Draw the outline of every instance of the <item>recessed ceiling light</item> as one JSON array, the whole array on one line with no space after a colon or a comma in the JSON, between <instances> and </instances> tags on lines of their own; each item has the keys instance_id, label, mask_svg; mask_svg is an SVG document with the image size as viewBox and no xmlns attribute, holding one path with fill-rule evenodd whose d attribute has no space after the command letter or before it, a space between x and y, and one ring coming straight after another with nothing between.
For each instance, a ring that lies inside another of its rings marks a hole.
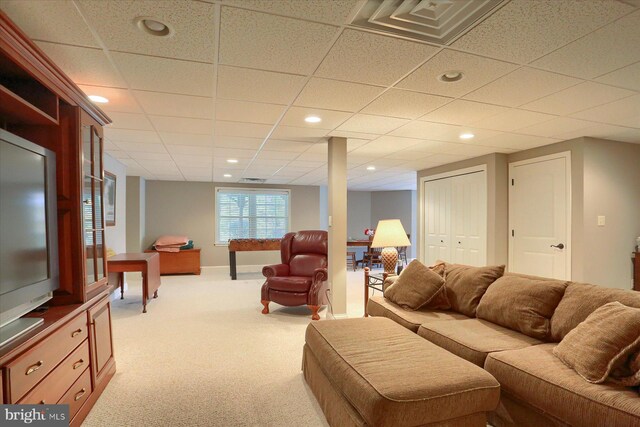
<instances>
[{"instance_id":1,"label":"recessed ceiling light","mask_svg":"<svg viewBox=\"0 0 640 427\"><path fill-rule=\"evenodd\" d=\"M223 177L228 178L232 177L232 175L230 174L224 174Z\"/></svg>"},{"instance_id":2,"label":"recessed ceiling light","mask_svg":"<svg viewBox=\"0 0 640 427\"><path fill-rule=\"evenodd\" d=\"M320 117L316 116L307 116L304 120L305 122L310 123L318 123L322 121L322 120Z\"/></svg>"},{"instance_id":3,"label":"recessed ceiling light","mask_svg":"<svg viewBox=\"0 0 640 427\"><path fill-rule=\"evenodd\" d=\"M173 31L170 26L161 21L156 18L150 17L137 17L134 21L139 29L150 35L161 37L165 37L171 35Z\"/></svg>"},{"instance_id":4,"label":"recessed ceiling light","mask_svg":"<svg viewBox=\"0 0 640 427\"><path fill-rule=\"evenodd\" d=\"M461 80L463 77L463 73L460 71L455 71L451 70L453 71L448 71L439 76L439 80L445 82L455 82Z\"/></svg>"},{"instance_id":5,"label":"recessed ceiling light","mask_svg":"<svg viewBox=\"0 0 640 427\"><path fill-rule=\"evenodd\" d=\"M227 163L231 163L233 164L238 163L238 160L236 159L227 159Z\"/></svg>"},{"instance_id":6,"label":"recessed ceiling light","mask_svg":"<svg viewBox=\"0 0 640 427\"><path fill-rule=\"evenodd\" d=\"M469 139L474 138L475 135L472 133L463 133L458 137L461 139Z\"/></svg>"},{"instance_id":7,"label":"recessed ceiling light","mask_svg":"<svg viewBox=\"0 0 640 427\"><path fill-rule=\"evenodd\" d=\"M101 96L95 95L89 95L88 98L92 101L96 103L107 103L110 101L106 98Z\"/></svg>"},{"instance_id":8,"label":"recessed ceiling light","mask_svg":"<svg viewBox=\"0 0 640 427\"><path fill-rule=\"evenodd\" d=\"M377 170L376 169L376 167L374 166L368 166L366 169L366 170L371 171Z\"/></svg>"}]
</instances>

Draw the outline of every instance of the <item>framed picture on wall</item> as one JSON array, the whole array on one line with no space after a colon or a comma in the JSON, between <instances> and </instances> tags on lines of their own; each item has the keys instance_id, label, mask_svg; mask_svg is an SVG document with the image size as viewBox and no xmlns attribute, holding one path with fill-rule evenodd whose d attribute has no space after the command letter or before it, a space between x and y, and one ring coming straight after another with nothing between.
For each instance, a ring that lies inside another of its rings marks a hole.
<instances>
[{"instance_id":1,"label":"framed picture on wall","mask_svg":"<svg viewBox=\"0 0 640 427\"><path fill-rule=\"evenodd\" d=\"M104 196L105 216L105 220L106 226L116 226L116 175L106 171L104 173L105 177L104 182Z\"/></svg>"}]
</instances>

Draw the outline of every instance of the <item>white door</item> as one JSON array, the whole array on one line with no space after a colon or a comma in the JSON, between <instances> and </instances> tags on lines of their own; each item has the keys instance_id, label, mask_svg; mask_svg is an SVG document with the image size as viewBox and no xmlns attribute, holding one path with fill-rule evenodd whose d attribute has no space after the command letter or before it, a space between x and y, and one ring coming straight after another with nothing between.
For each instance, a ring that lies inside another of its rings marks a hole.
<instances>
[{"instance_id":1,"label":"white door","mask_svg":"<svg viewBox=\"0 0 640 427\"><path fill-rule=\"evenodd\" d=\"M444 177L424 182L424 208L425 252L424 261L428 264L432 264L437 260L470 265L486 265L486 230L487 218L486 171L476 171L463 174Z\"/></svg>"},{"instance_id":2,"label":"white door","mask_svg":"<svg viewBox=\"0 0 640 427\"><path fill-rule=\"evenodd\" d=\"M452 262L460 264L479 266L486 266L486 230L487 220L486 216L487 208L486 179L485 171L458 176L451 178L452 190L452 239L451 243L452 251Z\"/></svg>"},{"instance_id":3,"label":"white door","mask_svg":"<svg viewBox=\"0 0 640 427\"><path fill-rule=\"evenodd\" d=\"M514 272L566 280L570 279L570 162L569 152L510 164L509 218L510 222L509 269Z\"/></svg>"},{"instance_id":4,"label":"white door","mask_svg":"<svg viewBox=\"0 0 640 427\"><path fill-rule=\"evenodd\" d=\"M425 261L428 265L432 265L437 260L449 260L451 255L450 243L451 221L451 184L449 180L445 179L430 181L425 182L424 190L425 200L425 221L426 257Z\"/></svg>"}]
</instances>

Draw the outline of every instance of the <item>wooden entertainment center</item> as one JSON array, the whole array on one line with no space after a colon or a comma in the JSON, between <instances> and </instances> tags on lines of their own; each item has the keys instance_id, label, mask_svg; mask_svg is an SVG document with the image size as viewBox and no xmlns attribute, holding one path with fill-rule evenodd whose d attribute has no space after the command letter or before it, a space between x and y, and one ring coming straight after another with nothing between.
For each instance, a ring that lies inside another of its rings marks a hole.
<instances>
[{"instance_id":1,"label":"wooden entertainment center","mask_svg":"<svg viewBox=\"0 0 640 427\"><path fill-rule=\"evenodd\" d=\"M0 403L69 404L71 425L79 427L116 371L112 340L110 302L108 292L103 203L103 126L111 122L61 70L0 10L0 128L54 152L56 161L57 224L59 287L47 305L49 309L26 315L43 318L44 323L0 347Z\"/></svg>"}]
</instances>

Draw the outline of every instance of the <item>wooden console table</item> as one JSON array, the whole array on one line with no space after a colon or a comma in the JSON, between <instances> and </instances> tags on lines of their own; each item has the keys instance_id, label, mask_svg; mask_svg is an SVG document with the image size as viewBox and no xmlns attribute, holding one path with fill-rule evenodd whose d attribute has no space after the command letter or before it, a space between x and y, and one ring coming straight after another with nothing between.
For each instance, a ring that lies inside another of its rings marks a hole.
<instances>
[{"instance_id":1,"label":"wooden console table","mask_svg":"<svg viewBox=\"0 0 640 427\"><path fill-rule=\"evenodd\" d=\"M259 251L280 250L281 239L233 239L229 241L228 248L229 252L230 274L232 280L237 280L236 261L236 252L245 251Z\"/></svg>"},{"instance_id":2,"label":"wooden console table","mask_svg":"<svg viewBox=\"0 0 640 427\"><path fill-rule=\"evenodd\" d=\"M119 254L112 257L108 258L108 268L110 272L119 273L118 283L120 287L121 295L122 300L124 297L124 272L141 272L143 277L142 288L142 293L143 313L147 312L146 308L147 302L150 298L149 295L153 292L153 298L157 298L160 284L160 257L158 253L129 253Z\"/></svg>"}]
</instances>

